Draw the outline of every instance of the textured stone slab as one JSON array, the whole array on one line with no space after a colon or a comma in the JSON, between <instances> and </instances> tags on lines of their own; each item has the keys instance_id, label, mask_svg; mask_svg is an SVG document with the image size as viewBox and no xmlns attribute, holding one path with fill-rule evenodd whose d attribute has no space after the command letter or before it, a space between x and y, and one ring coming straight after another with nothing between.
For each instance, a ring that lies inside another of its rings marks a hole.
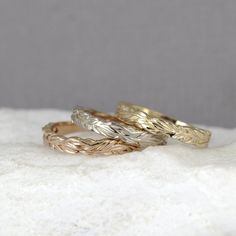
<instances>
[{"instance_id":1,"label":"textured stone slab","mask_svg":"<svg viewBox=\"0 0 236 236\"><path fill-rule=\"evenodd\" d=\"M209 128L213 133L213 138L209 149L196 149L176 143L161 147L151 147L141 152L130 153L120 156L91 158L82 155L76 156L66 155L52 151L42 145L41 134L41 126L48 122L69 119L70 112L52 110L18 111L7 109L0 109L0 235L9 236L59 235L114 236L122 235L137 236L168 235L172 236L179 235L183 236L200 235L214 236L231 235L236 235L236 129L230 130L219 128Z\"/></svg>"}]
</instances>

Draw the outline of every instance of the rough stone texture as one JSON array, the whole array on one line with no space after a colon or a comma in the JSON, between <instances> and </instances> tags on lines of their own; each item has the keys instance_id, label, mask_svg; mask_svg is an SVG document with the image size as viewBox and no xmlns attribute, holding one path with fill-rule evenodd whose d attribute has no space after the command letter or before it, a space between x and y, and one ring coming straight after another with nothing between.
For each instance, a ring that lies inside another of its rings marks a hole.
<instances>
[{"instance_id":1,"label":"rough stone texture","mask_svg":"<svg viewBox=\"0 0 236 236\"><path fill-rule=\"evenodd\" d=\"M81 155L75 156L66 155L52 151L42 145L41 132L41 126L50 121L65 120L69 118L69 112L53 110L32 110L32 111L0 109L0 118L0 235L7 236L34 236L38 235L63 236L81 235L92 236L121 236L125 235L134 236L178 235L183 236L209 236L236 235L236 129L230 130L219 128L210 128L213 132L213 138L209 149L203 149L199 150L176 143L161 147L151 147L141 152L136 152L120 156L104 157L93 158Z\"/></svg>"}]
</instances>

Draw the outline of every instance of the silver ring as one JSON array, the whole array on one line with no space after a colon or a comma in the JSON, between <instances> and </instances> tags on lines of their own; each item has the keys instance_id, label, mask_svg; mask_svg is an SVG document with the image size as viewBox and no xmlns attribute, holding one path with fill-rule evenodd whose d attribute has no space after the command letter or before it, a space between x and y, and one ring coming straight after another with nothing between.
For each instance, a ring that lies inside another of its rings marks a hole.
<instances>
[{"instance_id":1,"label":"silver ring","mask_svg":"<svg viewBox=\"0 0 236 236\"><path fill-rule=\"evenodd\" d=\"M138 144L142 147L152 146L157 145L162 145L166 144L166 137L161 135L154 135L133 126L126 124L115 116L89 109L78 106L76 106L73 110L71 117L72 122L88 130L93 131L99 134L109 138L115 139L119 139L127 143L132 144Z\"/></svg>"}]
</instances>

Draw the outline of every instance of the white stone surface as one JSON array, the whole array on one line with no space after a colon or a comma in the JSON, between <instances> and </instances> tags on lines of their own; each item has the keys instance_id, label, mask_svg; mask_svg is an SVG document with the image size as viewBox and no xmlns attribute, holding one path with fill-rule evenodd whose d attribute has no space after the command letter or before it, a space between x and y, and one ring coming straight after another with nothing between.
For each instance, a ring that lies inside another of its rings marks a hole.
<instances>
[{"instance_id":1,"label":"white stone surface","mask_svg":"<svg viewBox=\"0 0 236 236\"><path fill-rule=\"evenodd\" d=\"M18 111L7 109L0 109L0 236L39 236L72 236L76 235L97 236L170 236L223 236L236 236L236 129L230 130L219 128L211 128L213 136L209 149L203 149L199 150L176 143L161 147L151 147L141 152L136 152L120 156L102 157L93 158L81 155L75 156L66 155L52 151L42 145L41 135L41 127L49 121L65 120L69 118L69 112L53 110Z\"/></svg>"}]
</instances>

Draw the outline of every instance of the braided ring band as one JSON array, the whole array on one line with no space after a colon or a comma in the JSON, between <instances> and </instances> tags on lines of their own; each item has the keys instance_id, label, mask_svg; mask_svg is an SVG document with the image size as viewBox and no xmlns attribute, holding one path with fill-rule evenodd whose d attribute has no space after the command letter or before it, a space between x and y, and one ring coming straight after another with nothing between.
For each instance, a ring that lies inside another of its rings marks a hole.
<instances>
[{"instance_id":1,"label":"braided ring band","mask_svg":"<svg viewBox=\"0 0 236 236\"><path fill-rule=\"evenodd\" d=\"M166 116L160 113L141 106L135 105L125 102L121 102L118 107L116 115L122 120L128 124L133 125L149 132L156 135L163 134L167 136L178 140L182 142L187 144L191 144L197 147L207 147L211 136L211 132L206 130L194 127L191 125L172 118Z\"/></svg>"},{"instance_id":2,"label":"braided ring band","mask_svg":"<svg viewBox=\"0 0 236 236\"><path fill-rule=\"evenodd\" d=\"M43 135L44 143L53 149L66 153L75 154L79 153L91 155L106 155L121 154L137 150L140 148L138 145L134 145L128 144L120 140L115 140L106 138L98 140L90 139L86 139L78 137L67 137L63 135L74 132L81 131L81 129L70 121L65 121L67 122L62 122L50 123L43 127Z\"/></svg>"},{"instance_id":3,"label":"braided ring band","mask_svg":"<svg viewBox=\"0 0 236 236\"><path fill-rule=\"evenodd\" d=\"M89 109L82 108L77 106L73 110L72 116L71 117L73 122L78 125L84 128L97 133L106 137L118 140L121 140L127 143L132 144L141 145L141 147L146 147L152 145L152 146L157 145L161 145L166 144L165 137L164 135L154 135L133 126L128 125L123 122L116 117L108 114Z\"/></svg>"}]
</instances>

